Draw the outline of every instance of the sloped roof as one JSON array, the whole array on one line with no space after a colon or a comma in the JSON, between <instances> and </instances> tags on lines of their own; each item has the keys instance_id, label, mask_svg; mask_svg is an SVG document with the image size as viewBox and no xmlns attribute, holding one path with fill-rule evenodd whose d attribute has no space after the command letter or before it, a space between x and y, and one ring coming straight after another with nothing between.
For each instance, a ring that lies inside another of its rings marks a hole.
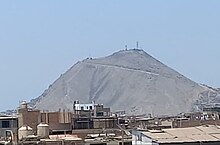
<instances>
[{"instance_id":1,"label":"sloped roof","mask_svg":"<svg viewBox=\"0 0 220 145\"><path fill-rule=\"evenodd\" d=\"M153 140L157 142L162 143L187 142L201 142L216 141L220 141L220 128L219 126L211 125L207 125L205 126L192 127L184 128L180 128L164 129L159 132L152 131L142 132L145 135Z\"/></svg>"}]
</instances>

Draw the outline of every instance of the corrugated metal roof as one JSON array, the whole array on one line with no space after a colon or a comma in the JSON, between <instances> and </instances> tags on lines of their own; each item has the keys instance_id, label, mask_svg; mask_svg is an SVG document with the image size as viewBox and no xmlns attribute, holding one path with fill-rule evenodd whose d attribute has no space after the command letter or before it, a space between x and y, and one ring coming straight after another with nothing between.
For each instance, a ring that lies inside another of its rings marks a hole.
<instances>
[{"instance_id":1,"label":"corrugated metal roof","mask_svg":"<svg viewBox=\"0 0 220 145\"><path fill-rule=\"evenodd\" d=\"M216 141L220 140L208 134L199 134L201 135L196 135L188 136L191 138L196 141Z\"/></svg>"},{"instance_id":2,"label":"corrugated metal roof","mask_svg":"<svg viewBox=\"0 0 220 145\"><path fill-rule=\"evenodd\" d=\"M199 129L204 132L209 133L220 133L219 130L220 132L220 126L210 125L208 125L208 127L203 126L199 126L195 128Z\"/></svg>"},{"instance_id":3,"label":"corrugated metal roof","mask_svg":"<svg viewBox=\"0 0 220 145\"><path fill-rule=\"evenodd\" d=\"M173 136L167 133L154 133L148 132L144 132L144 135L148 136L153 139L157 139L155 140L160 139L164 139L175 138L175 136Z\"/></svg>"},{"instance_id":4,"label":"corrugated metal roof","mask_svg":"<svg viewBox=\"0 0 220 145\"><path fill-rule=\"evenodd\" d=\"M197 142L195 140L188 138L170 138L166 139L162 139L156 140L157 142L162 143L176 143L189 142Z\"/></svg>"},{"instance_id":5,"label":"corrugated metal roof","mask_svg":"<svg viewBox=\"0 0 220 145\"><path fill-rule=\"evenodd\" d=\"M203 132L199 130L194 127L191 127L187 128L178 128L168 129L164 129L164 131L175 136L180 137L185 137L189 135L190 133L190 135L199 134L203 134Z\"/></svg>"},{"instance_id":6,"label":"corrugated metal roof","mask_svg":"<svg viewBox=\"0 0 220 145\"><path fill-rule=\"evenodd\" d=\"M220 138L220 133L216 134L218 133L214 134L209 134L218 139Z\"/></svg>"},{"instance_id":7,"label":"corrugated metal roof","mask_svg":"<svg viewBox=\"0 0 220 145\"><path fill-rule=\"evenodd\" d=\"M219 126L211 125L205 125L207 126L192 127L184 128L180 128L164 129L160 131L162 132L155 131L157 132L150 131L142 132L143 134L147 136L153 140L158 142L161 143L165 143L184 142L193 142L216 141L220 141L220 128Z\"/></svg>"}]
</instances>

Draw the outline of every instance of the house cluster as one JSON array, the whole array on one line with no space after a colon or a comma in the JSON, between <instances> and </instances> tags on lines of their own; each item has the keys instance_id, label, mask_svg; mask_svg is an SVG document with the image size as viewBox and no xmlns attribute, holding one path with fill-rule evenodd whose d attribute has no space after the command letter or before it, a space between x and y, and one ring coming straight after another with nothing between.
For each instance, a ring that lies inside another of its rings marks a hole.
<instances>
[{"instance_id":1,"label":"house cluster","mask_svg":"<svg viewBox=\"0 0 220 145\"><path fill-rule=\"evenodd\" d=\"M192 145L220 145L220 121L219 117L220 113L220 107L206 107L208 108L203 108L203 112L183 113L176 116L167 116L150 118L140 117L136 117L133 121L136 128L132 130L132 144L135 145Z\"/></svg>"},{"instance_id":2,"label":"house cluster","mask_svg":"<svg viewBox=\"0 0 220 145\"><path fill-rule=\"evenodd\" d=\"M132 145L177 145L181 144L188 145L215 145L220 144L220 108L216 107L207 107L201 112L187 113L183 113L176 116L167 116L155 117L143 115L135 115L128 116L125 111L119 111L115 113L111 112L110 108L106 108L103 104L96 104L93 102L89 104L82 104L78 101L74 101L73 107L72 111L66 110L60 110L53 112L37 110L38 109L31 109L26 102L22 102L18 108L16 116L0 116L0 144L21 144L23 145L28 144L51 145L57 144L58 145Z\"/></svg>"},{"instance_id":3,"label":"house cluster","mask_svg":"<svg viewBox=\"0 0 220 145\"><path fill-rule=\"evenodd\" d=\"M181 145L219 145L220 143L220 126L212 125L205 125L203 126L199 126L183 128L173 128L157 130L133 130L132 133L132 145Z\"/></svg>"},{"instance_id":4,"label":"house cluster","mask_svg":"<svg viewBox=\"0 0 220 145\"><path fill-rule=\"evenodd\" d=\"M0 144L10 143L13 144L38 144L47 145L51 144L66 145L74 144L75 145L96 145L94 144L103 145L119 144L130 145L131 143L131 136L126 134L124 128L120 127L121 118L114 115L110 112L110 108L106 108L103 104L95 104L94 102L90 104L82 104L78 101L74 101L73 107L73 111L65 110L60 110L55 112L43 111L29 108L27 102L22 102L18 108L16 116L0 116L0 133L1 139Z\"/></svg>"}]
</instances>

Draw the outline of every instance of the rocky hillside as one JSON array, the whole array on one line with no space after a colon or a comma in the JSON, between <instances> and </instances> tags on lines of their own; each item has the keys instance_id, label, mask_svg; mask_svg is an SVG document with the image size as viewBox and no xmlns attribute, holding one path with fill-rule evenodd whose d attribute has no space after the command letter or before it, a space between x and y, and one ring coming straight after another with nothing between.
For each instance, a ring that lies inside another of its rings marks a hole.
<instances>
[{"instance_id":1,"label":"rocky hillside","mask_svg":"<svg viewBox=\"0 0 220 145\"><path fill-rule=\"evenodd\" d=\"M182 112L188 112L202 107L201 104L210 103L210 97L210 93L215 96L214 102L220 102L220 100L216 99L217 91L206 86L202 86L185 77L176 71L170 68L154 58L142 50L134 49L130 50L123 50L106 57L95 59L87 59L77 63L55 81L42 95L37 98L32 100L31 103L34 107L44 110L57 110L60 108L72 110L73 101L78 100L84 103L88 103L92 101L99 103L105 104L105 106L111 107L113 111L125 110L129 114L148 114L150 113L154 115L175 115Z\"/></svg>"}]
</instances>

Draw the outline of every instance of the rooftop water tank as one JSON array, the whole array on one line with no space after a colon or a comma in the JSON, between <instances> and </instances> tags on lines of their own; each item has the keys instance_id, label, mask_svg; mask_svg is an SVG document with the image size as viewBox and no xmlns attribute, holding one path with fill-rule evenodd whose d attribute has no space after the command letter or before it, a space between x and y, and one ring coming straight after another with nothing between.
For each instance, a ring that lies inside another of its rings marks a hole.
<instances>
[{"instance_id":1,"label":"rooftop water tank","mask_svg":"<svg viewBox=\"0 0 220 145\"><path fill-rule=\"evenodd\" d=\"M20 105L20 108L23 109L27 109L27 102L26 101L22 101Z\"/></svg>"},{"instance_id":2,"label":"rooftop water tank","mask_svg":"<svg viewBox=\"0 0 220 145\"><path fill-rule=\"evenodd\" d=\"M43 138L48 138L49 136L49 125L44 123L40 123L37 127L37 136Z\"/></svg>"},{"instance_id":3,"label":"rooftop water tank","mask_svg":"<svg viewBox=\"0 0 220 145\"><path fill-rule=\"evenodd\" d=\"M31 127L27 126L23 126L19 128L18 131L18 139L21 140L29 135L33 135L33 129Z\"/></svg>"}]
</instances>

